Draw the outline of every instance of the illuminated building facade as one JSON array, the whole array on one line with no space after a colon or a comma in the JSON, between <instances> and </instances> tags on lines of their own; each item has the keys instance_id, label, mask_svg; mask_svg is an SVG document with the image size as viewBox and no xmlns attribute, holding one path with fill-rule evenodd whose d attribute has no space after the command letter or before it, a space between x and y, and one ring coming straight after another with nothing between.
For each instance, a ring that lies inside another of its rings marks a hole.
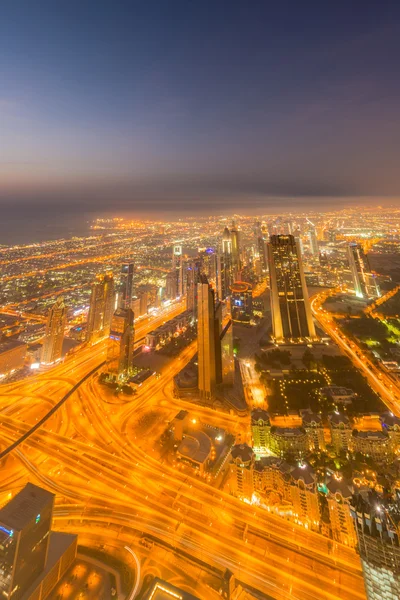
<instances>
[{"instance_id":1,"label":"illuminated building facade","mask_svg":"<svg viewBox=\"0 0 400 600\"><path fill-rule=\"evenodd\" d=\"M331 435L331 442L337 454L344 450L346 453L351 445L352 431L350 422L348 416L335 412L328 415Z\"/></svg>"},{"instance_id":2,"label":"illuminated building facade","mask_svg":"<svg viewBox=\"0 0 400 600\"><path fill-rule=\"evenodd\" d=\"M118 305L120 308L127 309L132 308L132 300L134 292L134 263L130 262L122 263L120 277L121 281L121 285L118 300Z\"/></svg>"},{"instance_id":3,"label":"illuminated building facade","mask_svg":"<svg viewBox=\"0 0 400 600\"><path fill-rule=\"evenodd\" d=\"M315 228L311 228L308 233L310 250L312 256L317 257L318 257L319 253L319 249L318 245L317 234Z\"/></svg>"},{"instance_id":4,"label":"illuminated building facade","mask_svg":"<svg viewBox=\"0 0 400 600\"><path fill-rule=\"evenodd\" d=\"M42 351L41 362L45 364L51 364L61 359L64 336L64 332L66 323L67 311L63 298L59 297L49 312L47 321L44 341Z\"/></svg>"},{"instance_id":5,"label":"illuminated building facade","mask_svg":"<svg viewBox=\"0 0 400 600\"><path fill-rule=\"evenodd\" d=\"M245 282L236 282L231 285L231 306L232 320L241 323L250 323L253 316L252 295L252 286Z\"/></svg>"},{"instance_id":6,"label":"illuminated building facade","mask_svg":"<svg viewBox=\"0 0 400 600\"><path fill-rule=\"evenodd\" d=\"M326 447L324 435L324 430L323 423L321 415L309 412L304 412L302 416L302 423L303 427L307 434L309 442L310 450L311 452L325 451Z\"/></svg>"},{"instance_id":7,"label":"illuminated building facade","mask_svg":"<svg viewBox=\"0 0 400 600\"><path fill-rule=\"evenodd\" d=\"M234 280L236 280L241 269L240 248L240 235L237 227L233 220L232 225L230 232L231 248L232 263L233 275Z\"/></svg>"},{"instance_id":8,"label":"illuminated building facade","mask_svg":"<svg viewBox=\"0 0 400 600\"><path fill-rule=\"evenodd\" d=\"M327 499L330 523L333 539L340 543L353 548L357 546L357 539L353 519L351 515L350 507L353 491L350 485L339 475L334 475L327 484Z\"/></svg>"},{"instance_id":9,"label":"illuminated building facade","mask_svg":"<svg viewBox=\"0 0 400 600\"><path fill-rule=\"evenodd\" d=\"M206 276L201 275L197 288L198 306L198 385L201 397L210 398L214 395L216 383L216 346L215 342L216 336L215 311L215 301L214 292L208 282Z\"/></svg>"},{"instance_id":10,"label":"illuminated building facade","mask_svg":"<svg viewBox=\"0 0 400 600\"><path fill-rule=\"evenodd\" d=\"M268 247L268 258L271 294L271 307L273 327L273 336L277 341L292 340L315 339L316 336L302 263L300 248L298 243L292 235L272 235Z\"/></svg>"},{"instance_id":11,"label":"illuminated building facade","mask_svg":"<svg viewBox=\"0 0 400 600\"><path fill-rule=\"evenodd\" d=\"M272 426L270 432L270 448L273 453L280 457L284 458L301 459L309 452L309 441L305 430L301 428L283 428Z\"/></svg>"},{"instance_id":12,"label":"illuminated building facade","mask_svg":"<svg viewBox=\"0 0 400 600\"><path fill-rule=\"evenodd\" d=\"M400 596L400 555L399 532L399 507L397 501L387 505L382 504L379 497L370 492L367 496L357 492L353 497L351 503L351 512L357 533L358 551L360 556L366 592L368 600L398 600Z\"/></svg>"},{"instance_id":13,"label":"illuminated building facade","mask_svg":"<svg viewBox=\"0 0 400 600\"><path fill-rule=\"evenodd\" d=\"M114 379L126 379L131 375L133 364L134 340L134 314L132 309L117 309L114 313L112 320L107 351L107 371Z\"/></svg>"},{"instance_id":14,"label":"illuminated building facade","mask_svg":"<svg viewBox=\"0 0 400 600\"><path fill-rule=\"evenodd\" d=\"M376 280L376 276L372 273L368 257L365 253L361 245L357 243L350 243L347 248L348 252L348 259L354 290L357 297L366 299L371 298L376 298L381 296L379 286Z\"/></svg>"},{"instance_id":15,"label":"illuminated building facade","mask_svg":"<svg viewBox=\"0 0 400 600\"><path fill-rule=\"evenodd\" d=\"M388 463L393 461L394 457L391 440L388 433L385 431L363 431L353 430L351 440L351 444L350 448L355 452L357 452L373 458L378 463Z\"/></svg>"},{"instance_id":16,"label":"illuminated building facade","mask_svg":"<svg viewBox=\"0 0 400 600\"><path fill-rule=\"evenodd\" d=\"M246 444L234 445L231 450L230 479L231 492L236 496L244 498L251 499L254 491L254 471L255 455L252 449Z\"/></svg>"},{"instance_id":17,"label":"illuminated building facade","mask_svg":"<svg viewBox=\"0 0 400 600\"><path fill-rule=\"evenodd\" d=\"M234 384L235 376L235 366L233 350L233 328L232 321L229 319L221 333L220 339L221 361L221 383L226 386L231 386Z\"/></svg>"},{"instance_id":18,"label":"illuminated building facade","mask_svg":"<svg viewBox=\"0 0 400 600\"><path fill-rule=\"evenodd\" d=\"M13 499L0 510L0 596L17 600L22 598L31 585L44 569L47 558L55 495L32 484L28 483Z\"/></svg>"},{"instance_id":19,"label":"illuminated building facade","mask_svg":"<svg viewBox=\"0 0 400 600\"><path fill-rule=\"evenodd\" d=\"M27 349L27 344L22 341L5 339L6 340L0 342L0 379L18 369L22 368L24 365Z\"/></svg>"},{"instance_id":20,"label":"illuminated building facade","mask_svg":"<svg viewBox=\"0 0 400 600\"><path fill-rule=\"evenodd\" d=\"M96 280L92 285L90 303L87 326L87 340L92 343L109 335L114 305L114 281L112 273L111 274L99 275Z\"/></svg>"},{"instance_id":21,"label":"illuminated building facade","mask_svg":"<svg viewBox=\"0 0 400 600\"><path fill-rule=\"evenodd\" d=\"M262 409L257 408L251 412L251 426L253 447L257 453L262 453L268 451L270 444L270 435L271 425L268 412Z\"/></svg>"},{"instance_id":22,"label":"illuminated building facade","mask_svg":"<svg viewBox=\"0 0 400 600\"><path fill-rule=\"evenodd\" d=\"M293 514L295 521L311 529L315 530L319 530L320 512L316 477L313 470L309 465L302 463L291 471L290 475L291 479L290 488L291 499L293 506Z\"/></svg>"}]
</instances>

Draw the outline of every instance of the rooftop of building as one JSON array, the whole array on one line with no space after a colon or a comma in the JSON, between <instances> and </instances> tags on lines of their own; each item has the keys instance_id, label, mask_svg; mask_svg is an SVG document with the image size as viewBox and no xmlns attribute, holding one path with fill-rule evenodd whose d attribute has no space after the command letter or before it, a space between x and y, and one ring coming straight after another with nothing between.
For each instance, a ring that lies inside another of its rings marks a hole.
<instances>
[{"instance_id":1,"label":"rooftop of building","mask_svg":"<svg viewBox=\"0 0 400 600\"><path fill-rule=\"evenodd\" d=\"M233 446L231 450L231 455L234 460L241 459L242 462L247 462L251 461L254 454L252 448L246 444L240 444Z\"/></svg>"},{"instance_id":2,"label":"rooftop of building","mask_svg":"<svg viewBox=\"0 0 400 600\"><path fill-rule=\"evenodd\" d=\"M296 481L302 480L306 485L309 485L315 483L316 479L314 471L311 466L306 463L301 463L292 469L290 474L292 478Z\"/></svg>"},{"instance_id":3,"label":"rooftop of building","mask_svg":"<svg viewBox=\"0 0 400 600\"><path fill-rule=\"evenodd\" d=\"M350 426L350 422L349 418L345 415L341 413L337 412L333 412L335 413L330 413L328 416L329 420L332 425L338 425L343 424L349 426Z\"/></svg>"},{"instance_id":4,"label":"rooftop of building","mask_svg":"<svg viewBox=\"0 0 400 600\"><path fill-rule=\"evenodd\" d=\"M51 503L54 504L55 495L29 482L17 495L0 510L0 522L13 530L20 531L39 515L43 509Z\"/></svg>"},{"instance_id":5,"label":"rooftop of building","mask_svg":"<svg viewBox=\"0 0 400 600\"><path fill-rule=\"evenodd\" d=\"M384 441L388 439L389 439L388 433L385 431L360 431L356 429L352 432L353 437L356 437L366 439L370 441Z\"/></svg>"},{"instance_id":6,"label":"rooftop of building","mask_svg":"<svg viewBox=\"0 0 400 600\"><path fill-rule=\"evenodd\" d=\"M277 436L286 437L288 438L301 437L305 436L306 434L305 430L301 428L275 427L272 427L271 429L271 433Z\"/></svg>"},{"instance_id":7,"label":"rooftop of building","mask_svg":"<svg viewBox=\"0 0 400 600\"><path fill-rule=\"evenodd\" d=\"M239 282L234 282L230 287L232 293L244 293L248 292L249 294L252 290L252 286L248 283L243 281L237 281Z\"/></svg>"},{"instance_id":8,"label":"rooftop of building","mask_svg":"<svg viewBox=\"0 0 400 600\"><path fill-rule=\"evenodd\" d=\"M354 395L354 393L352 389L342 386L332 385L330 386L325 386L321 388L320 389L321 393L340 396L345 396Z\"/></svg>"},{"instance_id":9,"label":"rooftop of building","mask_svg":"<svg viewBox=\"0 0 400 600\"><path fill-rule=\"evenodd\" d=\"M382 424L388 427L392 427L396 426L396 425L400 427L400 418L399 418L392 413L390 412L385 412L380 416L380 420Z\"/></svg>"},{"instance_id":10,"label":"rooftop of building","mask_svg":"<svg viewBox=\"0 0 400 600\"><path fill-rule=\"evenodd\" d=\"M177 448L177 453L183 457L199 464L202 464L209 458L212 446L210 438L202 431L191 431L190 433L186 433L185 436Z\"/></svg>"},{"instance_id":11,"label":"rooftop of building","mask_svg":"<svg viewBox=\"0 0 400 600\"><path fill-rule=\"evenodd\" d=\"M313 424L318 425L322 425L322 416L316 413L308 412L303 412L302 415L302 419L303 425L311 425Z\"/></svg>"},{"instance_id":12,"label":"rooftop of building","mask_svg":"<svg viewBox=\"0 0 400 600\"><path fill-rule=\"evenodd\" d=\"M156 577L152 582L143 597L143 600L200 600L199 598L186 591L171 584L166 581Z\"/></svg>"},{"instance_id":13,"label":"rooftop of building","mask_svg":"<svg viewBox=\"0 0 400 600\"><path fill-rule=\"evenodd\" d=\"M12 340L6 339L8 340L1 341L0 344L0 354L6 352L7 352L15 348L25 346L26 348L27 343L17 340Z\"/></svg>"},{"instance_id":14,"label":"rooftop of building","mask_svg":"<svg viewBox=\"0 0 400 600\"><path fill-rule=\"evenodd\" d=\"M279 470L282 474L291 473L292 468L286 461L278 457L270 456L266 457L262 457L255 462L254 467L256 471L261 472L265 469L274 469Z\"/></svg>"},{"instance_id":15,"label":"rooftop of building","mask_svg":"<svg viewBox=\"0 0 400 600\"><path fill-rule=\"evenodd\" d=\"M343 498L347 499L351 497L353 492L352 493L352 488L351 483L342 477L341 476L333 475L330 479L326 486L329 492L334 495L334 494L339 493L341 494Z\"/></svg>"},{"instance_id":16,"label":"rooftop of building","mask_svg":"<svg viewBox=\"0 0 400 600\"><path fill-rule=\"evenodd\" d=\"M34 581L22 597L21 600L30 600L43 579L46 577L69 548L77 541L77 535L61 532L50 532L49 546L46 564L43 571Z\"/></svg>"},{"instance_id":17,"label":"rooftop of building","mask_svg":"<svg viewBox=\"0 0 400 600\"><path fill-rule=\"evenodd\" d=\"M269 422L270 420L269 414L266 410L259 408L257 408L251 411L251 422L255 424L259 422L261 420L265 422Z\"/></svg>"}]
</instances>

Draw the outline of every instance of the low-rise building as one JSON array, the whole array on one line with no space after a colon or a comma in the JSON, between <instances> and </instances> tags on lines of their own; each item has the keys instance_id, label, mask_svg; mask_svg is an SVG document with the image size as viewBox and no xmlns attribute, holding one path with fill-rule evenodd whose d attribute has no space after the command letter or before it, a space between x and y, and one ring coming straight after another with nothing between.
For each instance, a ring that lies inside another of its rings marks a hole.
<instances>
[{"instance_id":1,"label":"low-rise building","mask_svg":"<svg viewBox=\"0 0 400 600\"><path fill-rule=\"evenodd\" d=\"M310 450L313 452L323 451L326 449L323 423L321 415L307 411L302 412L302 421L303 427L307 434L309 442Z\"/></svg>"},{"instance_id":2,"label":"low-rise building","mask_svg":"<svg viewBox=\"0 0 400 600\"><path fill-rule=\"evenodd\" d=\"M393 453L391 440L388 433L384 431L362 431L354 430L352 433L351 448L354 452L358 452L364 455L372 458L379 463L387 463L392 461L394 457Z\"/></svg>"},{"instance_id":3,"label":"low-rise building","mask_svg":"<svg viewBox=\"0 0 400 600\"><path fill-rule=\"evenodd\" d=\"M352 434L352 430L349 418L345 415L338 412L334 412L329 415L329 420L331 435L331 441L336 453L340 453L342 451L347 452L351 443Z\"/></svg>"},{"instance_id":4,"label":"low-rise building","mask_svg":"<svg viewBox=\"0 0 400 600\"><path fill-rule=\"evenodd\" d=\"M15 340L8 340L0 342L0 378L4 377L17 370L23 367L24 365L27 348L27 344L23 342Z\"/></svg>"},{"instance_id":5,"label":"low-rise building","mask_svg":"<svg viewBox=\"0 0 400 600\"><path fill-rule=\"evenodd\" d=\"M270 450L279 457L284 458L300 459L306 456L309 451L309 443L306 431L302 428L283 428L272 426L270 432Z\"/></svg>"},{"instance_id":6,"label":"low-rise building","mask_svg":"<svg viewBox=\"0 0 400 600\"><path fill-rule=\"evenodd\" d=\"M353 491L351 484L345 481L341 475L333 475L327 485L327 497L330 525L333 539L340 543L353 548L357 546L357 539L353 519L351 515L350 507Z\"/></svg>"},{"instance_id":7,"label":"low-rise building","mask_svg":"<svg viewBox=\"0 0 400 600\"><path fill-rule=\"evenodd\" d=\"M347 405L351 403L354 397L354 391L348 388L341 386L327 386L320 388L320 394L324 397L332 401L333 403L338 404Z\"/></svg>"},{"instance_id":8,"label":"low-rise building","mask_svg":"<svg viewBox=\"0 0 400 600\"><path fill-rule=\"evenodd\" d=\"M254 471L255 455L252 449L246 444L234 445L231 450L230 477L230 491L236 496L243 498L251 499L254 492Z\"/></svg>"},{"instance_id":9,"label":"low-rise building","mask_svg":"<svg viewBox=\"0 0 400 600\"><path fill-rule=\"evenodd\" d=\"M253 445L255 452L265 452L269 448L270 444L270 435L271 425L269 416L268 412L262 409L258 408L251 412L251 425Z\"/></svg>"},{"instance_id":10,"label":"low-rise building","mask_svg":"<svg viewBox=\"0 0 400 600\"><path fill-rule=\"evenodd\" d=\"M290 474L290 490L291 500L293 507L293 512L295 521L313 530L318 530L320 521L320 509L318 495L317 482L315 474L312 468L307 463L302 463L293 469Z\"/></svg>"}]
</instances>

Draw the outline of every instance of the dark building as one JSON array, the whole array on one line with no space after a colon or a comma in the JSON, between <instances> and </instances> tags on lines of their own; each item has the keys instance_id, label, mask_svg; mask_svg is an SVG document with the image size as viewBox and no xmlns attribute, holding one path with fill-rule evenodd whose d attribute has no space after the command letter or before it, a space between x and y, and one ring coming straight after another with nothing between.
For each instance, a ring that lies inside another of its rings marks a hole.
<instances>
[{"instance_id":1,"label":"dark building","mask_svg":"<svg viewBox=\"0 0 400 600\"><path fill-rule=\"evenodd\" d=\"M0 596L14 600L19 600L44 569L47 558L55 495L32 484L28 483L9 503L0 510Z\"/></svg>"},{"instance_id":2,"label":"dark building","mask_svg":"<svg viewBox=\"0 0 400 600\"><path fill-rule=\"evenodd\" d=\"M300 247L293 235L272 235L268 247L268 257L271 294L271 307L274 338L278 341L290 340L315 339L316 336L302 263Z\"/></svg>"},{"instance_id":3,"label":"dark building","mask_svg":"<svg viewBox=\"0 0 400 600\"><path fill-rule=\"evenodd\" d=\"M132 301L134 290L134 264L131 262L127 262L122 264L120 277L121 281L120 294L119 293L118 303L119 307L126 309L131 308Z\"/></svg>"},{"instance_id":4,"label":"dark building","mask_svg":"<svg viewBox=\"0 0 400 600\"><path fill-rule=\"evenodd\" d=\"M366 494L360 492L353 495L350 508L357 534L358 550L360 555L367 596L368 600L398 600L400 596L400 558L399 535L400 508L398 499L394 498L385 501L372 491Z\"/></svg>"},{"instance_id":5,"label":"dark building","mask_svg":"<svg viewBox=\"0 0 400 600\"><path fill-rule=\"evenodd\" d=\"M232 320L237 322L246 323L250 323L253 316L252 295L252 286L245 282L236 282L231 285L231 306Z\"/></svg>"}]
</instances>

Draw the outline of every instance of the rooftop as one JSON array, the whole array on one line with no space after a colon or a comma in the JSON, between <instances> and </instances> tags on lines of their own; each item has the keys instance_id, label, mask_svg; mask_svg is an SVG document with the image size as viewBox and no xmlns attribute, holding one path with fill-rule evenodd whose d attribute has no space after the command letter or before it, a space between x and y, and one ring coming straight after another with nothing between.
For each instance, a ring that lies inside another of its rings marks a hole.
<instances>
[{"instance_id":1,"label":"rooftop","mask_svg":"<svg viewBox=\"0 0 400 600\"><path fill-rule=\"evenodd\" d=\"M200 600L199 598L194 596L190 593L183 590L167 582L156 577L151 584L149 588L145 594L142 600Z\"/></svg>"},{"instance_id":2,"label":"rooftop","mask_svg":"<svg viewBox=\"0 0 400 600\"><path fill-rule=\"evenodd\" d=\"M0 510L0 522L13 530L20 531L32 521L47 506L54 503L55 495L29 482L13 499Z\"/></svg>"}]
</instances>

